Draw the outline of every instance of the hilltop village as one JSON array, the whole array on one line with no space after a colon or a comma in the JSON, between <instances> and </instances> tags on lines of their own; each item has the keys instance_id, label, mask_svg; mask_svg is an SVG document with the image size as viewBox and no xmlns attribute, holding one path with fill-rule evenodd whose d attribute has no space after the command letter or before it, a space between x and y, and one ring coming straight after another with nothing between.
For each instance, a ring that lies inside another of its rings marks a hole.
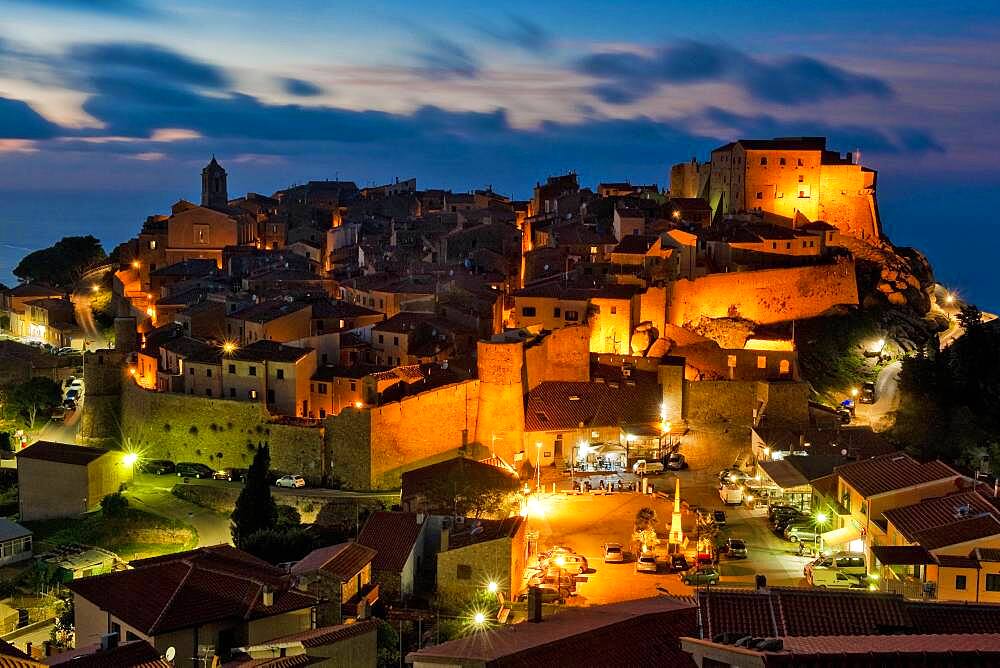
<instances>
[{"instance_id":1,"label":"hilltop village","mask_svg":"<svg viewBox=\"0 0 1000 668\"><path fill-rule=\"evenodd\" d=\"M486 187L469 192L420 188L415 178L362 188L352 181L312 181L267 194L230 194L226 168L215 157L202 169L200 202L179 200L67 287L28 282L0 292L7 332L0 381L25 383L40 375L62 385L47 425L20 430L13 445L19 486L16 562L32 558L32 532L43 531L44 561L65 569L76 617L58 630L64 647L95 645L81 662L133 653L143 665L207 665L374 665L387 626L400 660L417 666L563 664L576 655L609 665L784 665L800 660L849 662L853 651L892 662L904 649L889 633L918 633L931 654L958 641L976 657L996 650L1000 604L1000 505L994 488L940 460L919 461L885 437L899 403L896 386L901 358L928 354L956 338L954 297L943 292L919 251L896 247L884 236L877 199L877 173L819 136L737 140L668 170L669 184L582 183L574 172L545 177L524 200ZM73 570L51 536L51 521L139 511L176 521L177 545L148 555L143 540L93 546L99 565ZM878 335L858 350L857 376L823 385L809 372L827 362L816 322L873 313ZM640 642L649 643L635 664L607 653ZM110 328L94 327L96 295L103 295Z\"/></svg>"}]
</instances>

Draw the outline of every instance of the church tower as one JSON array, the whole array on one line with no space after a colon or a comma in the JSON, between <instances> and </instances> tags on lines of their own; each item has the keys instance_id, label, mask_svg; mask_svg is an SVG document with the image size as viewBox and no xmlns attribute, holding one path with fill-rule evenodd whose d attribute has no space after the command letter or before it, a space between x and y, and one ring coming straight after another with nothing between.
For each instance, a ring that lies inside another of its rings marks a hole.
<instances>
[{"instance_id":1,"label":"church tower","mask_svg":"<svg viewBox=\"0 0 1000 668\"><path fill-rule=\"evenodd\" d=\"M227 173L213 156L210 162L202 171L202 186L201 205L208 208L223 209L228 206Z\"/></svg>"}]
</instances>

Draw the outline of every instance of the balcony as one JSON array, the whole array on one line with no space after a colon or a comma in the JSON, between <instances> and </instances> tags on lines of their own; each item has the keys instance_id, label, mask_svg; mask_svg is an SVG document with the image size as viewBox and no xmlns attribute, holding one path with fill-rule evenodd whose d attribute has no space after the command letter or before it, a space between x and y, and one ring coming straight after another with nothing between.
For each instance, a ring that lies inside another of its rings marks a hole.
<instances>
[{"instance_id":1,"label":"balcony","mask_svg":"<svg viewBox=\"0 0 1000 668\"><path fill-rule=\"evenodd\" d=\"M361 588L362 589L348 600L342 603L341 610L342 619L354 618L355 619L362 619L367 617L371 608L379 599L379 585L373 582L369 582Z\"/></svg>"}]
</instances>

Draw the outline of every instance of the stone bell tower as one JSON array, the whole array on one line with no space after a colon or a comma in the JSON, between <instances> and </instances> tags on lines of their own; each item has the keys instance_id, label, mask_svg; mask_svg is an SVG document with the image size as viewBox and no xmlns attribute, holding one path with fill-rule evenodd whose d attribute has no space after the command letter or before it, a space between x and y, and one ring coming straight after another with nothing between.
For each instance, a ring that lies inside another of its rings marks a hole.
<instances>
[{"instance_id":1,"label":"stone bell tower","mask_svg":"<svg viewBox=\"0 0 1000 668\"><path fill-rule=\"evenodd\" d=\"M201 205L208 208L221 209L226 208L228 204L227 174L223 167L218 163L213 155L212 159L202 171L202 186Z\"/></svg>"}]
</instances>

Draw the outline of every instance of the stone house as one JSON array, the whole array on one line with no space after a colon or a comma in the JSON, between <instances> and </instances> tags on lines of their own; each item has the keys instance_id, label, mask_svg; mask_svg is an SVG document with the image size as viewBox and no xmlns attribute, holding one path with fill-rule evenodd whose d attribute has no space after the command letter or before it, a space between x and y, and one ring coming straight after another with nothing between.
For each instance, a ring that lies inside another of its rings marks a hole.
<instances>
[{"instance_id":1,"label":"stone house","mask_svg":"<svg viewBox=\"0 0 1000 668\"><path fill-rule=\"evenodd\" d=\"M235 648L258 645L281 637L315 629L311 615L317 599L292 587L290 576L282 570L232 547L221 545L131 562L131 569L76 580L68 585L74 596L74 620L78 645L98 643L105 634L116 633L121 641L141 640L150 643L161 655L172 646L176 652L175 665L181 668L210 664L214 656L226 662Z\"/></svg>"},{"instance_id":2,"label":"stone house","mask_svg":"<svg viewBox=\"0 0 1000 668\"><path fill-rule=\"evenodd\" d=\"M316 610L317 624L321 626L334 625L367 618L371 607L379 600L379 585L371 581L373 561L376 555L375 550L355 542L347 542L314 550L290 568L298 588L316 597L319 601Z\"/></svg>"},{"instance_id":3,"label":"stone house","mask_svg":"<svg viewBox=\"0 0 1000 668\"><path fill-rule=\"evenodd\" d=\"M425 563L425 541L427 518L424 514L380 511L370 516L358 536L358 543L373 549L377 553L371 565L372 580L379 585L381 598L388 602L405 600L419 591L418 577Z\"/></svg>"},{"instance_id":4,"label":"stone house","mask_svg":"<svg viewBox=\"0 0 1000 668\"><path fill-rule=\"evenodd\" d=\"M437 591L442 600L454 603L467 601L493 582L497 584L498 590L511 600L520 592L528 553L525 520L519 516L503 519L465 519L461 525L455 524L441 531L441 550L437 556Z\"/></svg>"},{"instance_id":5,"label":"stone house","mask_svg":"<svg viewBox=\"0 0 1000 668\"><path fill-rule=\"evenodd\" d=\"M132 479L133 467L126 461L124 452L46 441L39 441L17 453L20 515L22 521L28 521L77 516L96 509L104 496L117 492L122 484Z\"/></svg>"}]
</instances>

